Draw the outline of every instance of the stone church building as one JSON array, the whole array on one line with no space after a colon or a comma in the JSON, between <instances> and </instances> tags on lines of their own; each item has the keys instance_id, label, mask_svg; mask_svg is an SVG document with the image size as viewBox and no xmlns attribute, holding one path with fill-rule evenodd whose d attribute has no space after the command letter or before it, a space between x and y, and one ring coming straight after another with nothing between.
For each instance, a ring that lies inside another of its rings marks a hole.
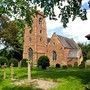
<instances>
[{"instance_id":1,"label":"stone church building","mask_svg":"<svg viewBox=\"0 0 90 90\"><path fill-rule=\"evenodd\" d=\"M71 39L58 35L55 33L53 34L51 38L48 38L47 35L47 30L46 26L45 17L43 14L44 13L38 12L37 12L33 20L33 26L32 24L33 29L31 31L30 27L26 26L28 25L25 26L24 39L23 55L24 60L25 59L27 59L32 60L32 64L35 65L37 65L37 61L40 56L44 55L48 56L49 60L50 60L50 64L51 66L55 66L57 64L64 65L68 65L68 64L73 66L76 62L79 65L81 63L82 59L82 52L80 48L75 42L73 39Z\"/></svg>"}]
</instances>

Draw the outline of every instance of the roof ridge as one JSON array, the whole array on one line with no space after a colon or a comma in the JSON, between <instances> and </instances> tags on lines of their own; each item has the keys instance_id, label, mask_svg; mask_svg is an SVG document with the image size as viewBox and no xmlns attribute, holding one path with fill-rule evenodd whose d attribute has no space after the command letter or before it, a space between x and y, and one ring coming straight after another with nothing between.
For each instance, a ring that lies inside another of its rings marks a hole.
<instances>
[{"instance_id":1,"label":"roof ridge","mask_svg":"<svg viewBox=\"0 0 90 90\"><path fill-rule=\"evenodd\" d=\"M79 48L76 42L72 39L59 35L56 35L60 38L58 39L61 40L62 45L67 48L78 49Z\"/></svg>"}]
</instances>

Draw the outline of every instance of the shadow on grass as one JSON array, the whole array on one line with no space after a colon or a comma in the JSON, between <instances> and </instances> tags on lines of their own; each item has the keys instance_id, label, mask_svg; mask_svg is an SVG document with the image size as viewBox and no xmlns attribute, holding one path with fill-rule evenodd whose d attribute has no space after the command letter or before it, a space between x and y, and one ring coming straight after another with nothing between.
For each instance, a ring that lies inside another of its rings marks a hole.
<instances>
[{"instance_id":1,"label":"shadow on grass","mask_svg":"<svg viewBox=\"0 0 90 90\"><path fill-rule=\"evenodd\" d=\"M34 73L32 72L33 79L34 78L45 78L43 79L48 78L55 80L56 79L65 78L70 77L68 76L74 77L81 80L83 84L88 84L90 81L90 70L82 69L69 70L69 69L64 70L62 69L53 69L43 70L39 70L39 69Z\"/></svg>"},{"instance_id":2,"label":"shadow on grass","mask_svg":"<svg viewBox=\"0 0 90 90\"><path fill-rule=\"evenodd\" d=\"M17 86L11 87L5 86L7 87L3 87L2 90L43 90L41 89L28 86L27 87Z\"/></svg>"}]
</instances>

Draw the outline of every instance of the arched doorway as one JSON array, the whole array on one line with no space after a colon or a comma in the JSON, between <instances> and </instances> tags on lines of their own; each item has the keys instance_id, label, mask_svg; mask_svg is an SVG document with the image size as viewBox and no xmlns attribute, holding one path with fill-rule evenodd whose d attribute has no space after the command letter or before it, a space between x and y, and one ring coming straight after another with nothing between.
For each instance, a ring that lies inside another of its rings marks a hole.
<instances>
[{"instance_id":1,"label":"arched doorway","mask_svg":"<svg viewBox=\"0 0 90 90\"><path fill-rule=\"evenodd\" d=\"M32 60L33 60L33 49L31 48L29 48L29 59Z\"/></svg>"}]
</instances>

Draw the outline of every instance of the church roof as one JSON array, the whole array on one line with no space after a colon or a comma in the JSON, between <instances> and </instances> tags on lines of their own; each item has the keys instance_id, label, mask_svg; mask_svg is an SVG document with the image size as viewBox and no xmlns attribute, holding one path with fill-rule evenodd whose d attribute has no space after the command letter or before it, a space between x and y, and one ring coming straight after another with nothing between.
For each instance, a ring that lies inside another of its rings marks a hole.
<instances>
[{"instance_id":1,"label":"church roof","mask_svg":"<svg viewBox=\"0 0 90 90\"><path fill-rule=\"evenodd\" d=\"M56 35L60 38L58 38L59 40L65 48L75 49L79 49L79 47L75 42L73 39L71 39L58 35Z\"/></svg>"},{"instance_id":2,"label":"church roof","mask_svg":"<svg viewBox=\"0 0 90 90\"><path fill-rule=\"evenodd\" d=\"M62 44L64 47L65 48L69 48L70 50L68 56L68 58L79 58L81 54L81 50L78 45L79 44L75 44L77 43L72 39L67 38L59 35L57 35L59 40Z\"/></svg>"}]
</instances>

